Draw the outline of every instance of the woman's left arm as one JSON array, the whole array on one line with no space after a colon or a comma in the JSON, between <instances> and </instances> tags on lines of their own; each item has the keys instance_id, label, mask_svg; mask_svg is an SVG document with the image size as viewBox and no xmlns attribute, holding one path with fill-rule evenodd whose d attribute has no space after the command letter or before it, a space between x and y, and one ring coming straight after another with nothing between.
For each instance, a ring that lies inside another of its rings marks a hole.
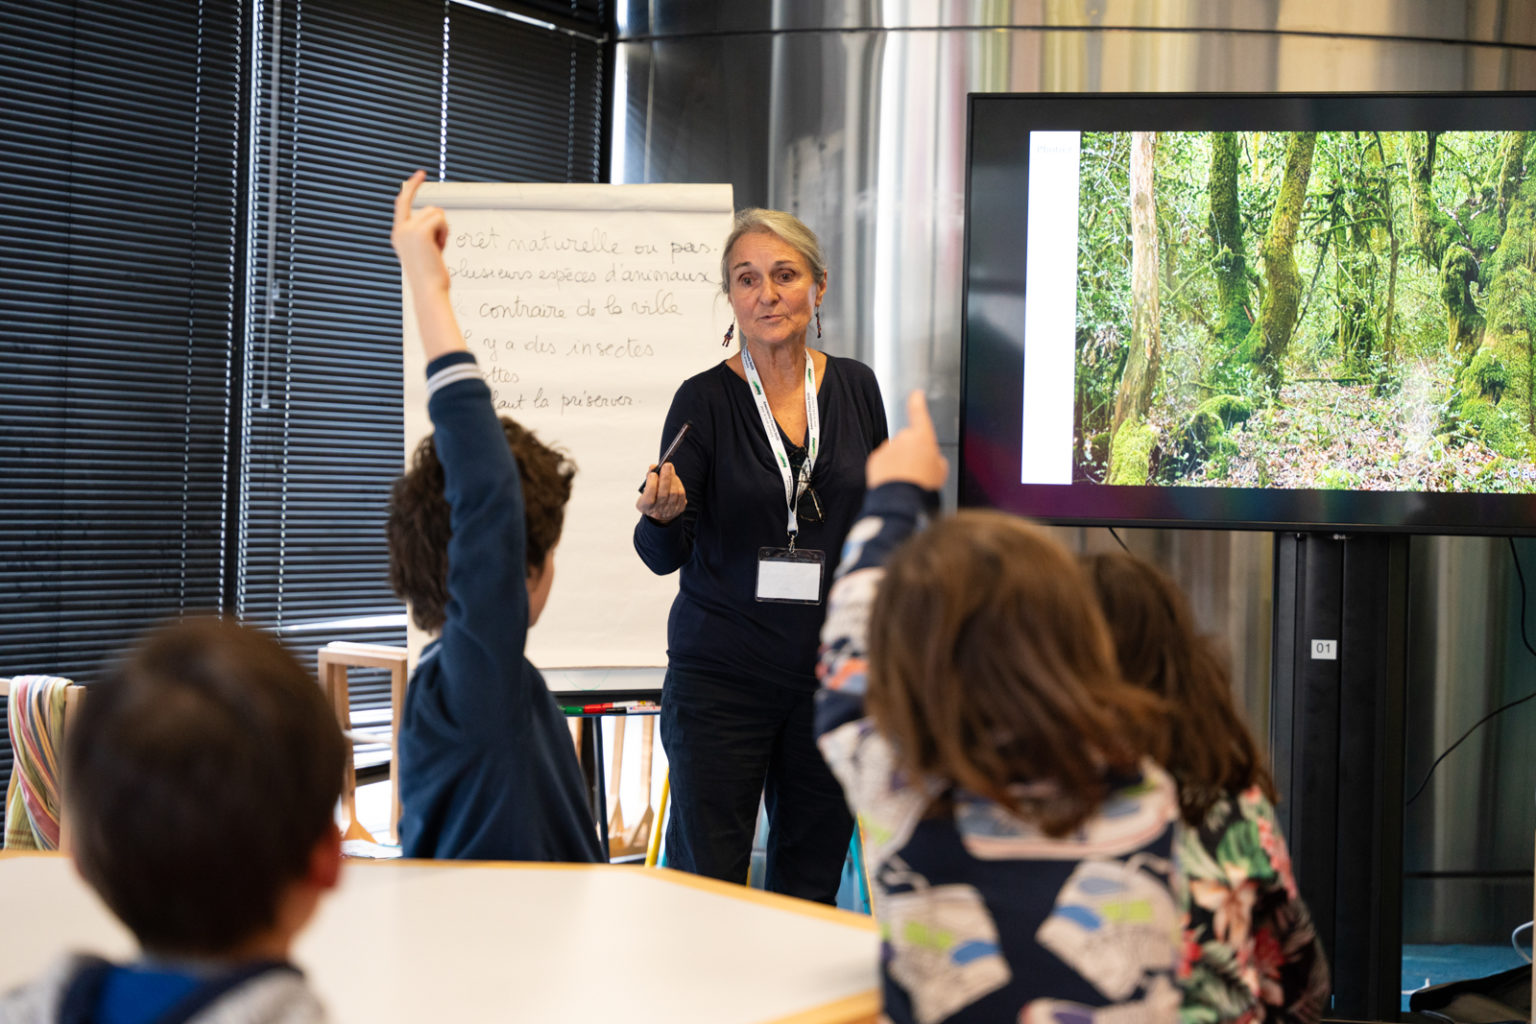
<instances>
[{"instance_id":1,"label":"woman's left arm","mask_svg":"<svg viewBox=\"0 0 1536 1024\"><path fill-rule=\"evenodd\" d=\"M861 388L869 422L868 440L871 452L889 439L889 428L878 380L872 370L865 366Z\"/></svg>"}]
</instances>

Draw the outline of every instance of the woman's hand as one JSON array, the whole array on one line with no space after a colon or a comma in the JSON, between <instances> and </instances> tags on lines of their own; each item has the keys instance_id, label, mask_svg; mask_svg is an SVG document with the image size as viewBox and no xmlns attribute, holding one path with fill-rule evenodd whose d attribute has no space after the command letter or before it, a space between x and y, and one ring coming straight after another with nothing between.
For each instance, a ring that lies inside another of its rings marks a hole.
<instances>
[{"instance_id":1,"label":"woman's hand","mask_svg":"<svg viewBox=\"0 0 1536 1024\"><path fill-rule=\"evenodd\" d=\"M418 298L431 291L448 291L450 278L443 257L443 251L448 235L447 216L441 208L433 206L412 210L415 194L426 178L425 171L419 170L401 184L395 203L391 242L413 294Z\"/></svg>"},{"instance_id":2,"label":"woman's hand","mask_svg":"<svg viewBox=\"0 0 1536 1024\"><path fill-rule=\"evenodd\" d=\"M939 491L948 477L949 468L947 460L940 451L923 391L914 391L909 394L907 405L908 425L870 453L866 466L866 482L870 489L889 482L910 482L930 491Z\"/></svg>"},{"instance_id":3,"label":"woman's hand","mask_svg":"<svg viewBox=\"0 0 1536 1024\"><path fill-rule=\"evenodd\" d=\"M653 465L646 476L645 487L636 503L637 510L658 523L665 524L678 517L685 510L687 502L686 491L671 462L666 462L659 470Z\"/></svg>"}]
</instances>

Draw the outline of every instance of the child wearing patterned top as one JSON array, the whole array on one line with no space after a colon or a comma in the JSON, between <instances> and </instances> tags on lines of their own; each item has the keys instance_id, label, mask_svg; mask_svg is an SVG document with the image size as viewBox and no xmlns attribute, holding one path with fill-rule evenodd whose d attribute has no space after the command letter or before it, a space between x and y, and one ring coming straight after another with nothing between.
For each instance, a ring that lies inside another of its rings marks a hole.
<instances>
[{"instance_id":1,"label":"child wearing patterned top","mask_svg":"<svg viewBox=\"0 0 1536 1024\"><path fill-rule=\"evenodd\" d=\"M1083 566L1098 595L1115 639L1118 660L1126 680L1165 699L1169 707L1170 755L1165 763L1179 786L1182 821L1176 853L1188 880L1185 952L1179 972L1185 995L1182 1016L1188 1024L1267 1021L1271 1024L1316 1024L1328 1004L1331 984L1325 955L1295 884L1285 840L1278 827L1273 806L1276 791L1256 745L1232 704L1229 669L1209 638L1199 634L1186 599L1171 579L1151 564L1124 553L1085 556Z\"/></svg>"},{"instance_id":2,"label":"child wearing patterned top","mask_svg":"<svg viewBox=\"0 0 1536 1024\"><path fill-rule=\"evenodd\" d=\"M823 636L818 726L822 751L859 818L873 882L873 909L881 928L884 1013L892 1021L920 1024L1009 1021L1031 1024L1175 1022L1180 1000L1175 981L1180 936L1172 842L1178 802L1171 780L1154 763L1163 735L1161 702L1120 679L1107 626L1072 557L1041 529L1001 513L963 512L921 528L947 473L921 393L909 400L909 426L869 456L864 514L847 538Z\"/></svg>"}]
</instances>

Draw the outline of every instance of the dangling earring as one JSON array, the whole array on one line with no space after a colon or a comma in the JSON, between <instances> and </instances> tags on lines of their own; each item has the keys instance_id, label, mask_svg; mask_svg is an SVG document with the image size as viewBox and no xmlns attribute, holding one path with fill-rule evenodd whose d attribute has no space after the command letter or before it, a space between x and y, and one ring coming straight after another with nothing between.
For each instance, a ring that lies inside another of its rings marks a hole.
<instances>
[{"instance_id":1,"label":"dangling earring","mask_svg":"<svg viewBox=\"0 0 1536 1024\"><path fill-rule=\"evenodd\" d=\"M730 344L734 336L735 330L735 325L733 321L723 335L722 347L727 346Z\"/></svg>"},{"instance_id":2,"label":"dangling earring","mask_svg":"<svg viewBox=\"0 0 1536 1024\"><path fill-rule=\"evenodd\" d=\"M817 330L817 337L819 340L822 336L822 328L819 313L819 305L815 311L815 319Z\"/></svg>"}]
</instances>

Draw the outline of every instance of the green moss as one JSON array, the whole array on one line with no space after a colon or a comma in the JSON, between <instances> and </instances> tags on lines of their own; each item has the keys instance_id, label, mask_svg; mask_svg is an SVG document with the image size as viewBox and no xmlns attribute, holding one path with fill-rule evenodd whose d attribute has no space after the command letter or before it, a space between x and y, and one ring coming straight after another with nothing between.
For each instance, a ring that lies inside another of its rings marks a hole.
<instances>
[{"instance_id":1,"label":"green moss","mask_svg":"<svg viewBox=\"0 0 1536 1024\"><path fill-rule=\"evenodd\" d=\"M1472 247L1479 252L1490 252L1499 244L1503 231L1496 208L1487 208L1473 215L1470 234Z\"/></svg>"},{"instance_id":2,"label":"green moss","mask_svg":"<svg viewBox=\"0 0 1536 1024\"><path fill-rule=\"evenodd\" d=\"M1245 421L1253 415L1254 409L1253 403L1241 397L1229 394L1215 396L1202 402L1195 414L1209 413L1219 418L1223 426L1228 429L1237 424Z\"/></svg>"},{"instance_id":3,"label":"green moss","mask_svg":"<svg viewBox=\"0 0 1536 1024\"><path fill-rule=\"evenodd\" d=\"M1415 239L1427 262L1433 265L1439 264L1447 247L1459 237L1459 231L1454 221L1440 209L1434 197L1432 186L1438 132L1408 133L1411 205Z\"/></svg>"},{"instance_id":4,"label":"green moss","mask_svg":"<svg viewBox=\"0 0 1536 1024\"><path fill-rule=\"evenodd\" d=\"M1097 466L1106 466L1109 458L1110 436L1108 430L1101 430L1090 435L1087 445L1091 462Z\"/></svg>"},{"instance_id":5,"label":"green moss","mask_svg":"<svg viewBox=\"0 0 1536 1024\"><path fill-rule=\"evenodd\" d=\"M1266 284L1257 324L1261 333L1256 355L1271 394L1279 395L1282 377L1281 367L1296 325L1302 284L1294 255L1295 244L1309 179L1316 138L1315 132L1297 132L1289 137L1286 146L1285 170L1271 216L1270 228L1261 247L1266 276Z\"/></svg>"},{"instance_id":6,"label":"green moss","mask_svg":"<svg viewBox=\"0 0 1536 1024\"><path fill-rule=\"evenodd\" d=\"M1225 473L1225 466L1237 452L1237 445L1227 435L1227 431L1233 426L1248 419L1255 411L1252 403L1235 395L1218 395L1204 401L1174 434L1164 450L1170 454L1159 468L1160 477L1170 479L1181 477L1219 459L1222 465L1211 469L1219 475Z\"/></svg>"},{"instance_id":7,"label":"green moss","mask_svg":"<svg viewBox=\"0 0 1536 1024\"><path fill-rule=\"evenodd\" d=\"M1494 403L1499 402L1510 383L1511 378L1508 370L1495 352L1486 345L1480 348L1466 370L1464 381L1476 390L1477 396L1490 398Z\"/></svg>"},{"instance_id":8,"label":"green moss","mask_svg":"<svg viewBox=\"0 0 1536 1024\"><path fill-rule=\"evenodd\" d=\"M1516 266L1498 276L1489 292L1487 343L1495 348L1514 374L1518 376L1522 365L1527 365L1532 339L1536 337L1536 274L1524 266Z\"/></svg>"},{"instance_id":9,"label":"green moss","mask_svg":"<svg viewBox=\"0 0 1536 1024\"><path fill-rule=\"evenodd\" d=\"M1342 490L1353 489L1359 486L1360 478L1358 474L1351 471L1336 467L1328 467L1319 472L1316 482L1316 486L1321 489L1335 489Z\"/></svg>"},{"instance_id":10,"label":"green moss","mask_svg":"<svg viewBox=\"0 0 1536 1024\"><path fill-rule=\"evenodd\" d=\"M1177 440L1179 447L1193 449L1192 454L1201 455L1213 442L1224 434L1225 427L1220 417L1210 410L1198 409L1191 417L1179 433Z\"/></svg>"},{"instance_id":11,"label":"green moss","mask_svg":"<svg viewBox=\"0 0 1536 1024\"><path fill-rule=\"evenodd\" d=\"M1152 451L1157 439L1157 428L1135 416L1127 419L1115 433L1111 446L1109 472L1106 483L1113 485L1141 486L1148 483Z\"/></svg>"},{"instance_id":12,"label":"green moss","mask_svg":"<svg viewBox=\"0 0 1536 1024\"><path fill-rule=\"evenodd\" d=\"M1505 275L1517 269L1529 270L1536 266L1536 175L1531 175L1522 182L1507 213L1504 233L1492 255L1488 258L1484 273L1488 283L1495 284Z\"/></svg>"},{"instance_id":13,"label":"green moss","mask_svg":"<svg viewBox=\"0 0 1536 1024\"><path fill-rule=\"evenodd\" d=\"M1536 442L1523 419L1512 414L1506 403L1497 404L1484 400L1464 402L1457 411L1463 431L1479 440L1496 453L1514 459L1528 460L1536 456Z\"/></svg>"},{"instance_id":14,"label":"green moss","mask_svg":"<svg viewBox=\"0 0 1536 1024\"><path fill-rule=\"evenodd\" d=\"M1529 458L1536 454L1536 437L1532 436L1528 378L1530 357L1528 346L1508 346L1500 350L1490 343L1482 345L1461 374L1446 418L1461 436L1479 441L1498 454L1512 458ZM1521 380L1522 370L1527 376L1525 384Z\"/></svg>"},{"instance_id":15,"label":"green moss","mask_svg":"<svg viewBox=\"0 0 1536 1024\"><path fill-rule=\"evenodd\" d=\"M1244 246L1238 187L1240 160L1240 147L1236 133L1218 132L1211 135L1211 158L1208 175L1209 213L1207 228L1212 250L1212 266L1218 311L1215 334L1224 348L1233 349L1242 343L1250 327L1246 306L1248 299L1247 264Z\"/></svg>"},{"instance_id":16,"label":"green moss","mask_svg":"<svg viewBox=\"0 0 1536 1024\"><path fill-rule=\"evenodd\" d=\"M1363 375L1371 369L1372 356L1376 353L1378 338L1376 314L1361 295L1352 294L1340 303L1336 334L1344 360L1345 369L1351 374Z\"/></svg>"},{"instance_id":17,"label":"green moss","mask_svg":"<svg viewBox=\"0 0 1536 1024\"><path fill-rule=\"evenodd\" d=\"M1447 249L1441 266L1440 283L1440 297L1446 309L1447 316L1448 342L1453 351L1468 352L1475 346L1484 325L1484 320L1471 294L1471 282L1478 278L1477 260L1470 250L1460 245L1452 245Z\"/></svg>"}]
</instances>

